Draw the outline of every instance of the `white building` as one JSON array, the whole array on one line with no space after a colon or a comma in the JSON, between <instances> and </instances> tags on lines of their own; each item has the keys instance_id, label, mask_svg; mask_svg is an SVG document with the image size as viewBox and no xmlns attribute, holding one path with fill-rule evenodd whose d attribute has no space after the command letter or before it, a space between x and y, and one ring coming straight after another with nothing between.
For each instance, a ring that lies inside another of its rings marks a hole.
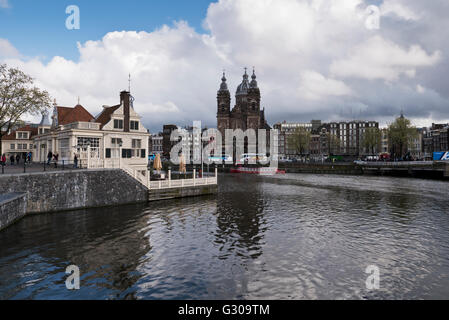
<instances>
[{"instance_id":1,"label":"white building","mask_svg":"<svg viewBox=\"0 0 449 320\"><path fill-rule=\"evenodd\" d=\"M133 98L128 91L122 91L120 95L120 104L115 106L104 106L102 112L96 117L92 116L83 106L79 105L72 108L62 107L55 104L53 112L51 127L46 131L46 127L39 128L38 134L34 139L36 147L36 154L35 161L46 161L49 152L59 154L59 160L72 164L76 153L81 166L114 168L126 166L138 169L146 170L147 164L149 134L141 122L140 116L133 109Z\"/></svg>"}]
</instances>

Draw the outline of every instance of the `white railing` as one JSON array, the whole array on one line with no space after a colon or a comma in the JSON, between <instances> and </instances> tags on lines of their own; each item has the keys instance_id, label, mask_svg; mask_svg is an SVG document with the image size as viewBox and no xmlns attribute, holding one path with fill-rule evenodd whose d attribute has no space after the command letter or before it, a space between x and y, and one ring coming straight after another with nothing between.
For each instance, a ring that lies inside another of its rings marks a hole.
<instances>
[{"instance_id":1,"label":"white railing","mask_svg":"<svg viewBox=\"0 0 449 320\"><path fill-rule=\"evenodd\" d=\"M171 180L171 171L169 170L167 180L151 181L150 178L150 171L146 170L141 170L133 168L126 166L121 166L122 170L146 187L151 190L178 188L199 186L214 185L218 184L218 172L215 168L215 176L212 177L196 178L196 169L193 173L194 179L187 179Z\"/></svg>"},{"instance_id":2,"label":"white railing","mask_svg":"<svg viewBox=\"0 0 449 320\"><path fill-rule=\"evenodd\" d=\"M177 188L197 186L214 185L218 184L217 183L217 177L208 177L204 178L188 179L172 180L150 181L150 189L164 189Z\"/></svg>"},{"instance_id":3,"label":"white railing","mask_svg":"<svg viewBox=\"0 0 449 320\"><path fill-rule=\"evenodd\" d=\"M69 124L60 126L60 130L62 131L64 130L77 129L96 130L100 130L100 123L90 122L77 122Z\"/></svg>"}]
</instances>

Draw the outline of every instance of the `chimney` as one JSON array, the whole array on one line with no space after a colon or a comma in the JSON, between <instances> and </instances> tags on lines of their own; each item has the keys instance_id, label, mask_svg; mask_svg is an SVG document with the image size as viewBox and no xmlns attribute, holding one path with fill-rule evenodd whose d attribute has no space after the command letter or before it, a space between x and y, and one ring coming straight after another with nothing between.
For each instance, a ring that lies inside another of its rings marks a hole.
<instances>
[{"instance_id":1,"label":"chimney","mask_svg":"<svg viewBox=\"0 0 449 320\"><path fill-rule=\"evenodd\" d=\"M130 92L126 91L122 91L120 94L120 102L124 107L124 132L129 132L130 130Z\"/></svg>"}]
</instances>

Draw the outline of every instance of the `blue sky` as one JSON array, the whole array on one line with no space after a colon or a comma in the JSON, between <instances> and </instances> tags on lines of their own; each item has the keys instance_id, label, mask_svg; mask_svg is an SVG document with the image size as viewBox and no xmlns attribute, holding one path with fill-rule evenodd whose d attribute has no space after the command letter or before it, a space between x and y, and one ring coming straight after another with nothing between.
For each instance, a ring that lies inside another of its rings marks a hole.
<instances>
[{"instance_id":1,"label":"blue sky","mask_svg":"<svg viewBox=\"0 0 449 320\"><path fill-rule=\"evenodd\" d=\"M145 31L150 32L164 24L172 25L174 21L185 20L198 32L206 32L202 27L202 21L206 15L207 9L211 1L205 0L188 1L184 0L129 0L125 1L111 0L97 0L93 1L81 0L76 1L52 0L37 1L33 0L8 0L9 8L0 8L0 38L8 39L11 43L24 56L33 57L40 56L45 62L57 55L77 61L80 56L76 45L78 41L82 43L88 40L100 40L107 32L124 30ZM64 27L67 16L65 10L68 5L76 5L80 8L81 22L81 30L68 30Z\"/></svg>"}]
</instances>

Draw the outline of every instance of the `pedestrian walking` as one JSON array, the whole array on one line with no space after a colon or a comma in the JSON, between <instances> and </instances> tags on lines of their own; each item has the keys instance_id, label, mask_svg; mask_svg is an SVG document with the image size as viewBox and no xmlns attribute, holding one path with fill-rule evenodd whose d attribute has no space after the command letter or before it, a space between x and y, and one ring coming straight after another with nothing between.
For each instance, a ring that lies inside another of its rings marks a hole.
<instances>
[{"instance_id":1,"label":"pedestrian walking","mask_svg":"<svg viewBox=\"0 0 449 320\"><path fill-rule=\"evenodd\" d=\"M75 152L74 159L74 167L75 169L78 168L78 157L76 153Z\"/></svg>"},{"instance_id":2,"label":"pedestrian walking","mask_svg":"<svg viewBox=\"0 0 449 320\"><path fill-rule=\"evenodd\" d=\"M54 165L56 169L57 167L59 155L57 152L53 157L54 157Z\"/></svg>"},{"instance_id":3,"label":"pedestrian walking","mask_svg":"<svg viewBox=\"0 0 449 320\"><path fill-rule=\"evenodd\" d=\"M53 157L53 154L50 150L47 155L47 165L50 165L50 163Z\"/></svg>"},{"instance_id":4,"label":"pedestrian walking","mask_svg":"<svg viewBox=\"0 0 449 320\"><path fill-rule=\"evenodd\" d=\"M30 163L31 165L32 154L33 153L29 152L28 151L27 158L28 163Z\"/></svg>"},{"instance_id":5,"label":"pedestrian walking","mask_svg":"<svg viewBox=\"0 0 449 320\"><path fill-rule=\"evenodd\" d=\"M19 153L18 155L17 153L16 158L17 166L20 162L20 159L21 157Z\"/></svg>"},{"instance_id":6,"label":"pedestrian walking","mask_svg":"<svg viewBox=\"0 0 449 320\"><path fill-rule=\"evenodd\" d=\"M10 162L13 167L15 160L15 159L14 155L11 155L10 158Z\"/></svg>"},{"instance_id":7,"label":"pedestrian walking","mask_svg":"<svg viewBox=\"0 0 449 320\"><path fill-rule=\"evenodd\" d=\"M1 165L4 166L6 165L6 156L4 153L1 157Z\"/></svg>"}]
</instances>

